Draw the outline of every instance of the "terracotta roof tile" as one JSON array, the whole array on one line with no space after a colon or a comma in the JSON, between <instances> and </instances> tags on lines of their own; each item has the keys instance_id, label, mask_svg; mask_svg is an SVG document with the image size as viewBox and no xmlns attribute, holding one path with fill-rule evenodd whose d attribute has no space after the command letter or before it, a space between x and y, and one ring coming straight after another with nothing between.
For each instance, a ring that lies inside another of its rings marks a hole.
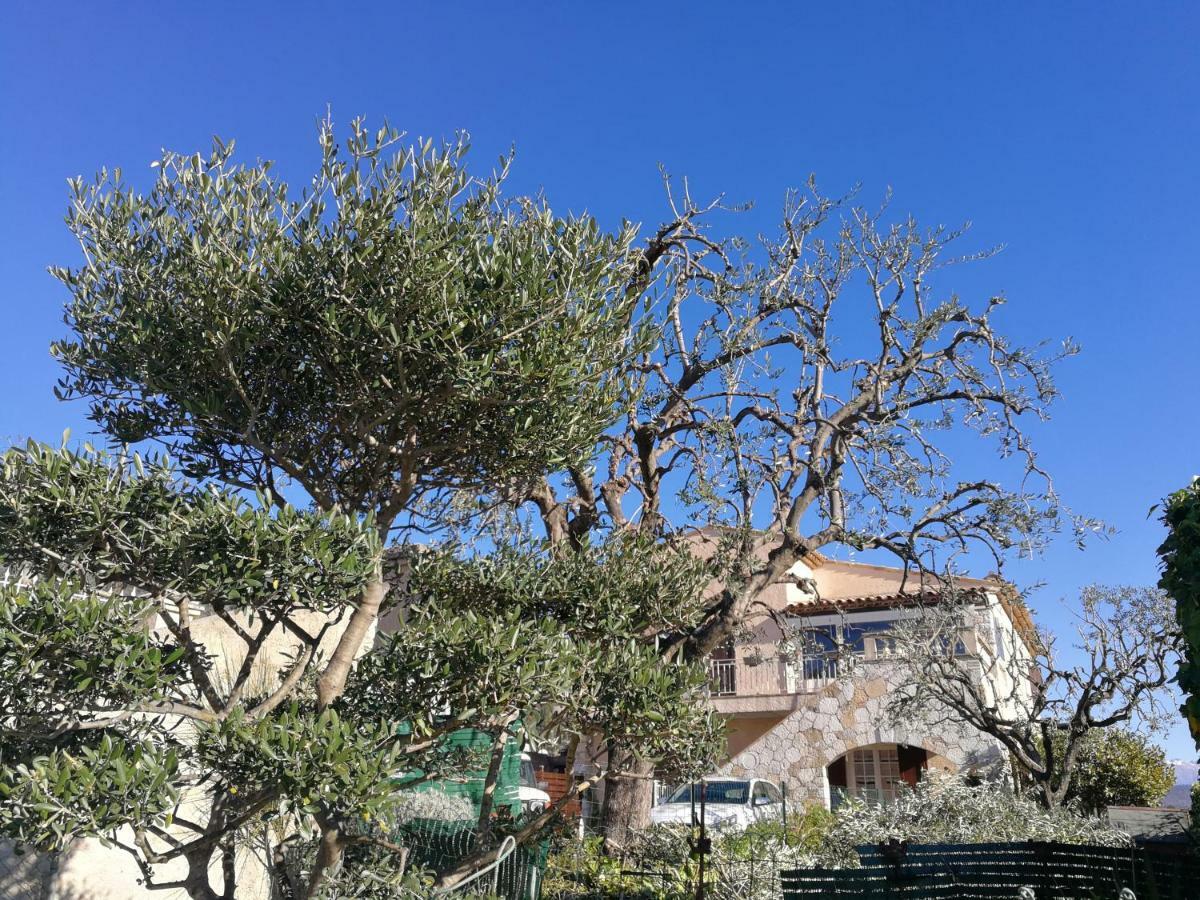
<instances>
[{"instance_id":1,"label":"terracotta roof tile","mask_svg":"<svg viewBox=\"0 0 1200 900\"><path fill-rule=\"evenodd\" d=\"M923 591L907 591L848 597L837 597L793 603L786 607L782 612L793 615L813 615L834 612L871 610L936 604L943 600L943 592L938 590L925 590ZM969 587L958 591L960 595L982 597L985 591L980 587Z\"/></svg>"}]
</instances>

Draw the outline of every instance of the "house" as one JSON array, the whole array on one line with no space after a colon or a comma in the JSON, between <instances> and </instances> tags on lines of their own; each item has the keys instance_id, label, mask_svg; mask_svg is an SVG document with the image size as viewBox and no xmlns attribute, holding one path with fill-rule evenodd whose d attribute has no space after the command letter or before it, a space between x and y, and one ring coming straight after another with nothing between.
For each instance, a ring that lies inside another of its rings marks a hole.
<instances>
[{"instance_id":1,"label":"house","mask_svg":"<svg viewBox=\"0 0 1200 900\"><path fill-rule=\"evenodd\" d=\"M938 579L897 568L836 560L812 553L790 571L795 583L778 584L769 589L741 637L711 657L711 704L727 723L728 759L720 774L763 777L785 783L796 801L835 806L846 796L887 801L902 783L914 784L929 770L985 775L1006 768L1008 755L998 741L964 724L929 721L890 725L884 712L890 693L897 689L897 665L888 659L896 647L888 629L899 619L920 614L920 608L942 601L950 590L970 603L969 624L954 650L985 679L1007 678L1008 666L988 665L1000 654L1028 654L1035 636L1028 611L1003 581L956 577L952 587ZM1011 683L988 685L998 698L1020 698L1024 685Z\"/></svg>"}]
</instances>

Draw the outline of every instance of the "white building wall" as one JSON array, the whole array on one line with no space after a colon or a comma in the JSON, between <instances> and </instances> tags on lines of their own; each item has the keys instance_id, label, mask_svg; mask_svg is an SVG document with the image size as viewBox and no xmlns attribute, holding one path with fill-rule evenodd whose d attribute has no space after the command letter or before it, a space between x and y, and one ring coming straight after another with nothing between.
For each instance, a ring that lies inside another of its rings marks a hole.
<instances>
[{"instance_id":1,"label":"white building wall","mask_svg":"<svg viewBox=\"0 0 1200 900\"><path fill-rule=\"evenodd\" d=\"M94 839L80 839L54 858L33 854L18 855L10 843L0 841L0 900L182 900L188 895L182 890L152 890L141 884L143 876L129 852ZM198 616L192 623L193 636L215 659L212 677L222 689L231 683L245 657L246 645L228 625L215 615ZM297 638L279 628L262 648L249 677L250 694L267 693L279 683L280 672L294 660L301 646ZM240 847L237 860L237 900L265 900L271 894L265 847ZM339 622L327 631L317 652L324 656L332 652L350 617L347 609ZM155 881L167 883L183 876L187 870L182 860L154 867ZM297 614L293 620L314 635L327 620L326 614L315 612ZM219 892L223 881L218 854L214 854L211 882ZM196 822L204 814L195 807L180 812ZM244 611L235 614L243 628L251 625ZM373 626L360 652L370 648L375 635ZM177 829L179 838L186 840L193 833ZM132 844L131 834L120 834L123 843ZM35 879L41 893L32 893ZM186 729L190 725L183 721L179 728Z\"/></svg>"}]
</instances>

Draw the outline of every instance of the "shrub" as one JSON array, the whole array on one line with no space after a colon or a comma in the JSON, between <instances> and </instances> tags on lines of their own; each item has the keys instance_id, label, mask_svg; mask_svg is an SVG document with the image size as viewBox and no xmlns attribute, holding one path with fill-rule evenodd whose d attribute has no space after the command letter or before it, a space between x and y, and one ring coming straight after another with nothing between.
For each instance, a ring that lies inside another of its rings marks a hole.
<instances>
[{"instance_id":1,"label":"shrub","mask_svg":"<svg viewBox=\"0 0 1200 900\"><path fill-rule=\"evenodd\" d=\"M691 828L678 825L653 826L638 834L621 857L605 856L601 837L566 843L550 855L544 885L544 896L558 900L621 896L643 900L682 900L692 895L698 862L690 855ZM713 850L706 860L708 895L716 900L777 900L780 894L779 872L784 869L814 866L820 863L819 851L835 815L819 807L813 807L789 818L788 823L760 823L738 832L712 833Z\"/></svg>"},{"instance_id":2,"label":"shrub","mask_svg":"<svg viewBox=\"0 0 1200 900\"><path fill-rule=\"evenodd\" d=\"M1007 786L995 783L969 784L960 778L932 774L914 788L903 788L894 802L884 805L852 801L833 812L813 806L781 823L759 823L743 831L713 834L712 852L706 861L708 896L717 900L778 900L780 870L818 867L847 868L860 865L855 848L896 839L919 843L984 843L1034 840L1112 846L1127 846L1128 836L1111 828L1105 821L1064 808L1048 810L1035 801L1015 795ZM605 856L601 837L566 843L551 855L544 886L546 900L576 900L622 896L642 900L682 900L693 894L697 865L689 853L690 828L683 826L654 826L640 833L621 858ZM630 872L657 872L666 877L634 876Z\"/></svg>"},{"instance_id":3,"label":"shrub","mask_svg":"<svg viewBox=\"0 0 1200 900\"><path fill-rule=\"evenodd\" d=\"M1077 805L1084 813L1103 814L1110 805L1157 806L1175 783L1175 770L1167 761L1165 752L1143 735L1127 728L1115 726L1092 731L1079 744L1079 755L1064 803ZM1066 746L1066 740L1057 734L1053 740L1055 754L1061 758Z\"/></svg>"},{"instance_id":4,"label":"shrub","mask_svg":"<svg viewBox=\"0 0 1200 900\"><path fill-rule=\"evenodd\" d=\"M1031 840L1124 847L1130 841L1127 835L1110 827L1104 819L1081 815L1070 808L1047 809L1032 799L1015 795L1006 785L988 782L972 786L959 777L931 775L914 787L901 790L895 801L886 805L870 805L854 800L839 809L824 852L849 863L853 847L895 839L918 843L972 843L1026 841Z\"/></svg>"}]
</instances>

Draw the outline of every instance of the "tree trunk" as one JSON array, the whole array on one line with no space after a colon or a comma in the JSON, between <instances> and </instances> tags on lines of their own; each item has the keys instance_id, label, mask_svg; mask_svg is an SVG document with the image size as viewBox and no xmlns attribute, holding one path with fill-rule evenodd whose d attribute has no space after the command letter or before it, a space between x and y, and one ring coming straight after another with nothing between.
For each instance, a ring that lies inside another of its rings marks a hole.
<instances>
[{"instance_id":1,"label":"tree trunk","mask_svg":"<svg viewBox=\"0 0 1200 900\"><path fill-rule=\"evenodd\" d=\"M508 717L501 724L492 746L489 764L485 779L483 792L480 802L476 831L481 844L485 844L490 840L491 826L491 818L494 808L495 792L509 737L509 727L514 717Z\"/></svg>"},{"instance_id":2,"label":"tree trunk","mask_svg":"<svg viewBox=\"0 0 1200 900\"><path fill-rule=\"evenodd\" d=\"M321 835L318 845L316 860L305 893L305 898L311 898L315 897L321 886L340 862L343 854L343 850L338 829L332 823L325 821L320 821Z\"/></svg>"},{"instance_id":3,"label":"tree trunk","mask_svg":"<svg viewBox=\"0 0 1200 900\"><path fill-rule=\"evenodd\" d=\"M617 754L609 768L614 773L605 779L604 817L605 845L610 852L623 850L629 844L630 839L649 824L649 815L652 804L652 784L653 764L630 758L627 754Z\"/></svg>"},{"instance_id":4,"label":"tree trunk","mask_svg":"<svg viewBox=\"0 0 1200 900\"><path fill-rule=\"evenodd\" d=\"M343 632L329 661L317 682L318 710L325 710L344 692L347 679L359 651L362 646L371 627L376 624L383 601L388 591L388 586L380 574L367 584L346 628Z\"/></svg>"}]
</instances>

